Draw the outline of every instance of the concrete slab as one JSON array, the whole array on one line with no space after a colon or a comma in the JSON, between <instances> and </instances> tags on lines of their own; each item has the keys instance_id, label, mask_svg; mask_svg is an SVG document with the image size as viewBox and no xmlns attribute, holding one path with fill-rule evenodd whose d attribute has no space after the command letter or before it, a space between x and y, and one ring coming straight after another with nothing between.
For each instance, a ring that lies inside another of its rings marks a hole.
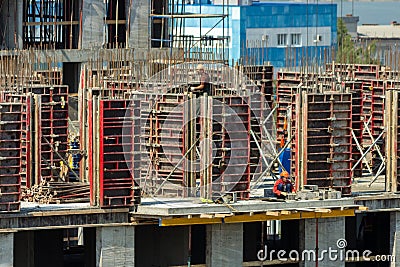
<instances>
[{"instance_id":1,"label":"concrete slab","mask_svg":"<svg viewBox=\"0 0 400 267\"><path fill-rule=\"evenodd\" d=\"M129 208L101 209L94 207L90 207L88 203L72 204L60 204L38 205L34 203L21 203L23 204L20 212L6 213L0 213L0 232L4 232L22 230L32 230L58 228L69 228L81 226L86 226L117 225L129 224Z\"/></svg>"},{"instance_id":2,"label":"concrete slab","mask_svg":"<svg viewBox=\"0 0 400 267\"><path fill-rule=\"evenodd\" d=\"M354 200L357 205L362 205L368 207L368 212L389 211L400 210L400 196L399 194L389 193L380 193L382 194L365 195L354 197Z\"/></svg>"},{"instance_id":3,"label":"concrete slab","mask_svg":"<svg viewBox=\"0 0 400 267\"><path fill-rule=\"evenodd\" d=\"M132 213L134 215L161 216L176 216L193 214L218 213L245 212L261 212L269 210L292 210L306 208L326 208L348 206L354 206L354 200L351 198L346 198L330 200L318 200L298 201L276 202L271 202L256 200L239 201L235 203L227 205L221 204L199 204L199 199L171 199L154 198L150 199L142 199L142 205L138 206L137 211Z\"/></svg>"}]
</instances>

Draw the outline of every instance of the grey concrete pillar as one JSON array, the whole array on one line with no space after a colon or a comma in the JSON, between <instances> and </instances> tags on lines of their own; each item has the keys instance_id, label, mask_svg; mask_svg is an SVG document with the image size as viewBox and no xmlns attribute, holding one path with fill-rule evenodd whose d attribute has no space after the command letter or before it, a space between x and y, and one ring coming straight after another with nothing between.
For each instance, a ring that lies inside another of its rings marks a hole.
<instances>
[{"instance_id":1,"label":"grey concrete pillar","mask_svg":"<svg viewBox=\"0 0 400 267\"><path fill-rule=\"evenodd\" d=\"M83 3L82 34L81 48L84 49L97 48L101 47L107 43L107 30L104 23L104 17L106 12L105 5L103 0L87 0L83 2Z\"/></svg>"},{"instance_id":2,"label":"grey concrete pillar","mask_svg":"<svg viewBox=\"0 0 400 267\"><path fill-rule=\"evenodd\" d=\"M390 266L400 266L400 212L391 212L390 215L390 254L394 256L394 260L391 262Z\"/></svg>"},{"instance_id":3,"label":"grey concrete pillar","mask_svg":"<svg viewBox=\"0 0 400 267\"><path fill-rule=\"evenodd\" d=\"M140 226L136 226L135 231L135 238L137 241L135 249L135 264L138 266L179 266L186 265L188 260L189 238L189 226L161 227L157 225L142 225ZM195 244L192 242L192 249L194 249Z\"/></svg>"},{"instance_id":4,"label":"grey concrete pillar","mask_svg":"<svg viewBox=\"0 0 400 267\"><path fill-rule=\"evenodd\" d=\"M17 267L30 267L34 266L34 231L23 231L19 232L14 233L14 266Z\"/></svg>"},{"instance_id":5,"label":"grey concrete pillar","mask_svg":"<svg viewBox=\"0 0 400 267\"><path fill-rule=\"evenodd\" d=\"M5 267L14 266L13 259L14 261L14 252L13 254L14 248L14 233L0 233L0 267Z\"/></svg>"},{"instance_id":6,"label":"grey concrete pillar","mask_svg":"<svg viewBox=\"0 0 400 267\"><path fill-rule=\"evenodd\" d=\"M59 266L62 267L64 262L63 256L64 254L63 249L63 245L64 229L47 229L45 230L40 230L34 231L34 266L49 267Z\"/></svg>"},{"instance_id":7,"label":"grey concrete pillar","mask_svg":"<svg viewBox=\"0 0 400 267\"><path fill-rule=\"evenodd\" d=\"M135 254L134 247L134 238L135 228L132 226L117 226L115 227L100 227L96 228L96 266L103 267L112 267L116 266L125 267L133 267L134 265Z\"/></svg>"},{"instance_id":8,"label":"grey concrete pillar","mask_svg":"<svg viewBox=\"0 0 400 267\"><path fill-rule=\"evenodd\" d=\"M207 238L206 241L206 265L209 267L230 266L231 267L242 267L243 257L243 223L236 223L234 224L218 224L208 225L206 229Z\"/></svg>"},{"instance_id":9,"label":"grey concrete pillar","mask_svg":"<svg viewBox=\"0 0 400 267\"><path fill-rule=\"evenodd\" d=\"M150 35L149 26L149 20L150 10L149 1L138 1L126 0L127 9L127 15L126 26L129 31L127 36L128 40L128 46L132 48L149 48L149 33Z\"/></svg>"},{"instance_id":10,"label":"grey concrete pillar","mask_svg":"<svg viewBox=\"0 0 400 267\"><path fill-rule=\"evenodd\" d=\"M23 49L23 8L23 0L17 0L17 16L16 35L16 48L19 49Z\"/></svg>"},{"instance_id":11,"label":"grey concrete pillar","mask_svg":"<svg viewBox=\"0 0 400 267\"><path fill-rule=\"evenodd\" d=\"M9 0L0 1L0 5L3 7L0 10L0 20L2 27L2 33L0 37L0 49L12 49L16 48L15 39L15 35L18 23L17 18L18 18L17 13L17 2ZM21 23L22 26L22 20Z\"/></svg>"},{"instance_id":12,"label":"grey concrete pillar","mask_svg":"<svg viewBox=\"0 0 400 267\"><path fill-rule=\"evenodd\" d=\"M345 232L345 217L335 217L337 218L309 219L301 220L299 226L299 257L301 261L300 266L305 267L312 267L316 266L316 261L318 261L319 266L330 267L345 267L345 252L344 248L346 247Z\"/></svg>"}]
</instances>

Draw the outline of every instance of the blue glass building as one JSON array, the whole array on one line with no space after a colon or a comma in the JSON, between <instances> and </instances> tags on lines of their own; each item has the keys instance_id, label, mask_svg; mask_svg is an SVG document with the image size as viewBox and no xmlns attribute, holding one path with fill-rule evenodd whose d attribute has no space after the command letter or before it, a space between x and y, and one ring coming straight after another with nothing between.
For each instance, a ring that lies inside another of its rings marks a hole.
<instances>
[{"instance_id":1,"label":"blue glass building","mask_svg":"<svg viewBox=\"0 0 400 267\"><path fill-rule=\"evenodd\" d=\"M319 3L279 2L255 2L249 5L228 6L213 4L185 4L184 13L203 14L224 14L228 15L224 20L219 17L193 18L184 19L184 35L202 36L211 39L216 39L229 35L223 46L229 59L249 61L254 64L269 62L275 67L306 66L306 64L321 65L326 61L330 61L337 43L337 6L333 3Z\"/></svg>"}]
</instances>

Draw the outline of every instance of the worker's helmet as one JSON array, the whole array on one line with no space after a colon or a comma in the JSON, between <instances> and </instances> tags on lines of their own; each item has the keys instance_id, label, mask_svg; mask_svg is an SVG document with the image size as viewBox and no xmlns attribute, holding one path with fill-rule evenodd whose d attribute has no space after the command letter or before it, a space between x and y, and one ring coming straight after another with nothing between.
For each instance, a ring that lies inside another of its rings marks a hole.
<instances>
[{"instance_id":1,"label":"worker's helmet","mask_svg":"<svg viewBox=\"0 0 400 267\"><path fill-rule=\"evenodd\" d=\"M286 171L282 171L280 175L282 177L289 178L289 173Z\"/></svg>"},{"instance_id":2,"label":"worker's helmet","mask_svg":"<svg viewBox=\"0 0 400 267\"><path fill-rule=\"evenodd\" d=\"M204 70L204 66L202 64L198 64L196 68L196 70Z\"/></svg>"}]
</instances>

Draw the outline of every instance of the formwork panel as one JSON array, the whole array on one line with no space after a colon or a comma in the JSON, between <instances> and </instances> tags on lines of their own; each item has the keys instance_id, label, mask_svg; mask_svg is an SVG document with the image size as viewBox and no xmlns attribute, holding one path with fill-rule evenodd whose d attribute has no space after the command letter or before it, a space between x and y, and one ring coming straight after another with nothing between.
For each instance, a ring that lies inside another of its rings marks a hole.
<instances>
[{"instance_id":1,"label":"formwork panel","mask_svg":"<svg viewBox=\"0 0 400 267\"><path fill-rule=\"evenodd\" d=\"M250 180L251 176L250 161L250 137L249 133L251 128L251 112L248 99L244 97L234 96L214 97L213 114L214 128L213 135L213 141L216 147L216 153L219 157L214 159L213 163L212 184L213 195L223 194L227 192L235 192L239 198L244 199L249 197ZM225 119L225 115L232 111L236 113L236 118L230 117ZM231 111L226 110L228 106Z\"/></svg>"},{"instance_id":2,"label":"formwork panel","mask_svg":"<svg viewBox=\"0 0 400 267\"><path fill-rule=\"evenodd\" d=\"M306 103L309 111L305 115L307 119L307 140L306 155L307 159L306 184L315 185L322 189L332 188L341 191L343 195L349 195L351 191L352 146L351 125L352 127L351 94L329 93L324 94L308 94ZM295 160L300 160L296 156Z\"/></svg>"},{"instance_id":3,"label":"formwork panel","mask_svg":"<svg viewBox=\"0 0 400 267\"><path fill-rule=\"evenodd\" d=\"M37 130L40 136L39 140L33 140L39 151L35 156L39 158L40 165L37 176L39 176L41 180L52 181L60 180L61 165L64 165L68 150L68 86L58 85L51 86L47 85L36 84L36 85L21 88L24 94L32 94L30 102L30 106L32 113L36 106L39 115L36 118L30 117L30 124L33 124L35 119L38 119L36 132ZM37 102L33 101L34 94L40 96ZM59 80L54 80L55 83ZM29 137L34 139L34 136Z\"/></svg>"},{"instance_id":4,"label":"formwork panel","mask_svg":"<svg viewBox=\"0 0 400 267\"><path fill-rule=\"evenodd\" d=\"M297 87L301 82L302 75L297 72L278 72L277 75L276 101L277 109L276 121L277 135L277 141L285 140L288 134L287 131L288 126L286 125L289 123L287 119L288 112L291 110L293 112L295 108L293 98L297 91Z\"/></svg>"},{"instance_id":5,"label":"formwork panel","mask_svg":"<svg viewBox=\"0 0 400 267\"><path fill-rule=\"evenodd\" d=\"M360 146L362 147L363 139L363 134L362 134L364 126L362 121L363 117L362 110L362 101L363 95L362 86L362 82L349 82L345 84L346 89L352 94L352 129L357 140ZM358 147L356 142L352 139L353 143L352 151L353 165L361 158L361 152ZM362 177L362 164L359 164L353 172L353 177Z\"/></svg>"},{"instance_id":6,"label":"formwork panel","mask_svg":"<svg viewBox=\"0 0 400 267\"><path fill-rule=\"evenodd\" d=\"M131 169L133 145L133 139L132 110L129 100L100 100L99 109L99 154L100 158L99 167L99 204L101 208L112 207L128 207L133 205L133 191L134 184Z\"/></svg>"},{"instance_id":7,"label":"formwork panel","mask_svg":"<svg viewBox=\"0 0 400 267\"><path fill-rule=\"evenodd\" d=\"M395 151L396 155L400 155L400 106L398 102L397 105L397 122L396 120L397 125L396 129L394 129L396 133L396 138ZM398 156L396 157L397 173L396 171L397 176L396 178L397 182L396 187L397 191L400 191L400 157ZM399 96L399 92L397 92L397 99L400 99Z\"/></svg>"},{"instance_id":8,"label":"formwork panel","mask_svg":"<svg viewBox=\"0 0 400 267\"><path fill-rule=\"evenodd\" d=\"M21 143L22 133L27 122L23 122L24 105L21 103L1 103L0 110L0 144L2 144L0 147L0 211L18 211L20 208L21 186L22 154L22 147Z\"/></svg>"}]
</instances>

